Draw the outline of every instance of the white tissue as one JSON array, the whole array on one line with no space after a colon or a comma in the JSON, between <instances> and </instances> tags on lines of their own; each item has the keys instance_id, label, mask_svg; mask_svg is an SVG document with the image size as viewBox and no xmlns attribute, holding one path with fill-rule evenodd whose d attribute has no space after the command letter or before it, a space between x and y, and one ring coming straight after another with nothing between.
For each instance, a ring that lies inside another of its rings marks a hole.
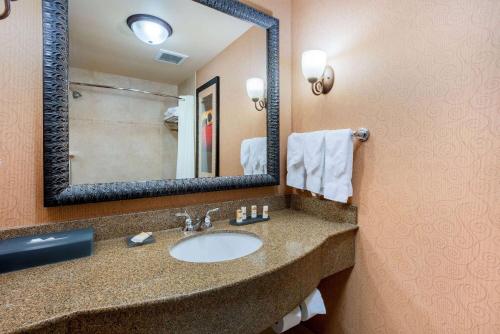
<instances>
[{"instance_id":1,"label":"white tissue","mask_svg":"<svg viewBox=\"0 0 500 334\"><path fill-rule=\"evenodd\" d=\"M63 238L57 238L57 239L53 237L50 237L45 239L41 238L38 238L32 239L27 243L31 244L34 243L38 243L52 241L61 239L65 239Z\"/></svg>"},{"instance_id":2,"label":"white tissue","mask_svg":"<svg viewBox=\"0 0 500 334\"><path fill-rule=\"evenodd\" d=\"M297 325L301 322L301 310L299 306L297 306L293 311L289 313L283 318L279 321L275 323L272 327L275 333L281 333Z\"/></svg>"},{"instance_id":3,"label":"white tissue","mask_svg":"<svg viewBox=\"0 0 500 334\"><path fill-rule=\"evenodd\" d=\"M326 314L326 309L320 292L317 288L300 304L301 316L301 321L305 321L313 317L318 314Z\"/></svg>"}]
</instances>

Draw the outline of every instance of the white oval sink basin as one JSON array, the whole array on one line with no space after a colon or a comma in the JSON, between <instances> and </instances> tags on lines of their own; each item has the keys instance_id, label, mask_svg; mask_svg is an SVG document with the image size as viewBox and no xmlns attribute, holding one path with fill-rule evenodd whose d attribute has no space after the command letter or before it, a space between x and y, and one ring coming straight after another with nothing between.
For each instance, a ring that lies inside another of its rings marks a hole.
<instances>
[{"instance_id":1,"label":"white oval sink basin","mask_svg":"<svg viewBox=\"0 0 500 334\"><path fill-rule=\"evenodd\" d=\"M226 232L222 231L220 232L206 233L193 236L180 241L170 249L170 255L175 258L182 261L200 263L208 263L226 261L243 257L252 253L260 249L263 243L257 235L248 233Z\"/></svg>"}]
</instances>

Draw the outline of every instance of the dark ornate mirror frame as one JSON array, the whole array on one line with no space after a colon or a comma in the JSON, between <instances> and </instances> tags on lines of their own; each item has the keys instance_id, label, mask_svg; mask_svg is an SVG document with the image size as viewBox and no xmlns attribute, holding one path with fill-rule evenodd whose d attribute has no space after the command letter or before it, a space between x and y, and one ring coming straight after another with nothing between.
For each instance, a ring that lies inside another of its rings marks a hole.
<instances>
[{"instance_id":1,"label":"dark ornate mirror frame","mask_svg":"<svg viewBox=\"0 0 500 334\"><path fill-rule=\"evenodd\" d=\"M158 180L138 182L122 182L74 185L70 185L69 178L68 69L69 44L68 29L68 0L43 0L42 6L43 14L43 114L44 206L54 206L109 201L213 191L279 185L279 21L275 18L267 15L235 0L192 0L199 3L267 29L267 97L268 105L267 116L268 158L267 175L239 176L169 180Z\"/></svg>"}]
</instances>

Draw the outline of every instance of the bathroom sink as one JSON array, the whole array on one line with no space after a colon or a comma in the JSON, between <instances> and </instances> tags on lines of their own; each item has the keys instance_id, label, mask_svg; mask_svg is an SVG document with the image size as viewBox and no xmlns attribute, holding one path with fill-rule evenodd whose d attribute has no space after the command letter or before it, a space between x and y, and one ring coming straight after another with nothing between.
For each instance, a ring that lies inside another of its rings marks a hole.
<instances>
[{"instance_id":1,"label":"bathroom sink","mask_svg":"<svg viewBox=\"0 0 500 334\"><path fill-rule=\"evenodd\" d=\"M252 253L260 249L263 243L257 235L249 233L229 232L221 231L219 232L205 233L186 238L182 240L170 249L170 255L175 258L182 261L198 263L207 263L227 261L243 257Z\"/></svg>"}]
</instances>

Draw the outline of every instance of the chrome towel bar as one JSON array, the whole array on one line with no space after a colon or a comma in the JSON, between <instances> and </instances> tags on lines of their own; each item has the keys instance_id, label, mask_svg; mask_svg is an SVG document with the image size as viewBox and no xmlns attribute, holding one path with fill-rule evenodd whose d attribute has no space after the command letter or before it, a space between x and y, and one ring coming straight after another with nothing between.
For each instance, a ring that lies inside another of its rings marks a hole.
<instances>
[{"instance_id":1,"label":"chrome towel bar","mask_svg":"<svg viewBox=\"0 0 500 334\"><path fill-rule=\"evenodd\" d=\"M354 131L353 132L353 137L361 141L362 142L364 142L368 140L370 135L370 131L366 128L359 128L358 130Z\"/></svg>"}]
</instances>

